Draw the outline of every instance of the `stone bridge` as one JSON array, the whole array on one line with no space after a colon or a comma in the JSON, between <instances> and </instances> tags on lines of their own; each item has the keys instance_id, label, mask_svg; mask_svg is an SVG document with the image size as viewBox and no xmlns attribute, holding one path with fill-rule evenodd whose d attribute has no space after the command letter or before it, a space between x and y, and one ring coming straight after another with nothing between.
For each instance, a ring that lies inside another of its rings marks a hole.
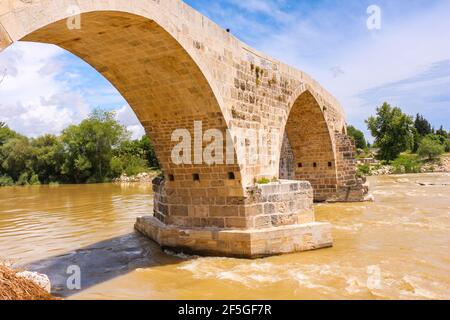
<instances>
[{"instance_id":1,"label":"stone bridge","mask_svg":"<svg viewBox=\"0 0 450 320\"><path fill-rule=\"evenodd\" d=\"M207 254L254 257L332 246L330 224L315 222L312 202L317 201L361 201L367 189L355 175L354 144L346 134L346 124L343 110L337 100L307 74L272 58L248 46L180 0L0 0L0 51L16 41L30 41L54 44L76 55L91 65L115 86L129 104L153 141L164 176L154 180L154 216L137 219L136 228L164 246ZM174 148L179 142L172 138L177 129L187 129L194 139L191 155L192 162L175 163L172 156ZM205 135L212 129L218 130L227 138L221 149L226 156L212 164L204 162L198 148L206 148L214 139ZM266 147L254 146L244 134L249 131L258 132L257 140L265 142ZM261 184L263 177L273 182ZM259 161L252 161L257 154Z\"/></svg>"}]
</instances>

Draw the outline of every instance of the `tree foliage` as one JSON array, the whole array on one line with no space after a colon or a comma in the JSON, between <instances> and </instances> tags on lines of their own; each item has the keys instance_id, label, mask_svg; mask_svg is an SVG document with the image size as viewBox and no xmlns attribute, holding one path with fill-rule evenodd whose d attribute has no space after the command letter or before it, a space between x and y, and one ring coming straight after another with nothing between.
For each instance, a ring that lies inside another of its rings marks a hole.
<instances>
[{"instance_id":1,"label":"tree foliage","mask_svg":"<svg viewBox=\"0 0 450 320\"><path fill-rule=\"evenodd\" d=\"M347 134L355 140L355 144L358 149L366 149L367 147L367 142L365 138L364 133L360 130L356 129L355 127L350 125L350 126L347 127Z\"/></svg>"},{"instance_id":2,"label":"tree foliage","mask_svg":"<svg viewBox=\"0 0 450 320\"><path fill-rule=\"evenodd\" d=\"M401 109L397 107L391 107L388 103L384 103L381 107L377 108L376 116L373 116L366 120L369 129L373 137L375 137L375 143L380 150L378 155L380 159L384 160L391 161L398 157L400 153L412 147L414 134L415 130L414 123L411 117L403 113Z\"/></svg>"},{"instance_id":3,"label":"tree foliage","mask_svg":"<svg viewBox=\"0 0 450 320\"><path fill-rule=\"evenodd\" d=\"M414 125L416 129L418 134L422 137L423 137L429 134L433 133L433 129L430 123L425 119L423 115L417 114L416 117Z\"/></svg>"},{"instance_id":4,"label":"tree foliage","mask_svg":"<svg viewBox=\"0 0 450 320\"><path fill-rule=\"evenodd\" d=\"M119 146L122 141L126 140L129 136L124 126L121 125L115 120L114 113L108 112L94 111L89 118L83 121L78 125L72 125L64 130L61 138L66 154L65 160L62 167L62 173L72 181L77 183L94 182L104 182L113 177L110 167L110 162L113 155L113 149Z\"/></svg>"},{"instance_id":5,"label":"tree foliage","mask_svg":"<svg viewBox=\"0 0 450 320\"><path fill-rule=\"evenodd\" d=\"M392 164L395 173L419 173L422 167L421 163L416 155L406 154L402 154L404 155L401 155L392 162Z\"/></svg>"},{"instance_id":6,"label":"tree foliage","mask_svg":"<svg viewBox=\"0 0 450 320\"><path fill-rule=\"evenodd\" d=\"M445 138L446 138L450 139L450 132L448 132L445 130L444 129L442 125L441 124L440 130L439 128L436 132L436 135L441 136Z\"/></svg>"},{"instance_id":7,"label":"tree foliage","mask_svg":"<svg viewBox=\"0 0 450 320\"><path fill-rule=\"evenodd\" d=\"M130 140L130 134L125 127L116 121L114 113L96 110L85 120L78 125L73 125L65 129L60 136L46 135L31 139L21 135L8 128L4 123L0 123L0 186L16 184L21 185L48 183L88 183L109 181L125 173L132 175L142 172L154 167L159 167L151 140L146 135L138 140Z\"/></svg>"},{"instance_id":8,"label":"tree foliage","mask_svg":"<svg viewBox=\"0 0 450 320\"><path fill-rule=\"evenodd\" d=\"M422 140L419 147L417 152L419 156L426 157L430 160L434 159L439 156L443 154L445 152L445 148L439 136L435 135L429 135L422 139Z\"/></svg>"}]
</instances>

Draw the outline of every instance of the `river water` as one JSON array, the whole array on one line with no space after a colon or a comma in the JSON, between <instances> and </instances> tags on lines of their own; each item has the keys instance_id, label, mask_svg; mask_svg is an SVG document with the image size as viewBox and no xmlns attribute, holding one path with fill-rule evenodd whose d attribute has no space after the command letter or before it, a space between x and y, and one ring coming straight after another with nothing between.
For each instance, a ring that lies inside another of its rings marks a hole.
<instances>
[{"instance_id":1,"label":"river water","mask_svg":"<svg viewBox=\"0 0 450 320\"><path fill-rule=\"evenodd\" d=\"M133 224L136 216L148 214L152 209L151 185L77 185L0 188L0 258L7 259L19 266L48 274L52 281L54 294L71 299L349 299L450 299L450 174L421 174L370 178L372 192L375 198L374 203L316 204L316 218L321 221L330 221L334 226L333 233L335 244L333 248L254 260L185 256L161 251L157 245L133 231ZM81 291L76 288L78 278L81 283Z\"/></svg>"}]
</instances>

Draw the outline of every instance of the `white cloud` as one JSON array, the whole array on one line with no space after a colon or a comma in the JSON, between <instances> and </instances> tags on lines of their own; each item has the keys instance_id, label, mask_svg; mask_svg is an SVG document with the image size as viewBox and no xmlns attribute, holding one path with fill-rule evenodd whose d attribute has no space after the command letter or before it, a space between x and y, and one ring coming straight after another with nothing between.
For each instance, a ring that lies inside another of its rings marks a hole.
<instances>
[{"instance_id":1,"label":"white cloud","mask_svg":"<svg viewBox=\"0 0 450 320\"><path fill-rule=\"evenodd\" d=\"M8 126L22 134L33 137L48 133L59 134L63 129L72 124L77 124L87 117L94 108L106 106L113 108L124 103L123 99L114 87L100 77L95 78L94 82L83 83L89 75L85 72L96 72L72 68L70 64L73 60L66 61L68 57L73 58L65 51L55 46L35 43L24 43L18 42L0 54L0 70L6 70L6 77L0 85L0 121L6 122ZM132 134L132 138L139 138L144 134L144 130L130 107L127 105L117 109L117 118Z\"/></svg>"},{"instance_id":2,"label":"white cloud","mask_svg":"<svg viewBox=\"0 0 450 320\"><path fill-rule=\"evenodd\" d=\"M135 114L129 105L124 105L124 106L116 110L116 119L125 126L126 126L127 130L131 132L132 136L132 139L140 139L145 133L145 131Z\"/></svg>"},{"instance_id":3,"label":"white cloud","mask_svg":"<svg viewBox=\"0 0 450 320\"><path fill-rule=\"evenodd\" d=\"M258 48L307 72L339 99L347 114L348 121L363 129L365 128L364 119L375 112L375 107L392 97L381 95L367 99L360 94L370 89L411 78L423 73L437 63L450 59L450 41L446 41L445 36L450 28L450 1L441 1L422 8L415 2L416 8L402 2L384 2L380 5L383 11L382 29L378 31L368 31L365 22L367 17L364 6L350 10L332 10L318 9L306 15L299 11L292 11L292 16L298 16L279 28L273 28L269 34L260 35L255 42ZM441 88L440 79L433 79L422 86L417 82L414 87L410 87L409 96L416 97L416 102L423 105L424 111L428 112L429 117L433 118L431 107L425 100L420 100L422 96L445 95L445 91L438 92L437 88ZM411 99L400 99L397 103L405 112L416 113L417 106L410 105ZM450 128L450 119L443 119L443 124ZM445 107L433 105L437 112ZM355 6L347 2L346 6ZM335 70L340 70L337 77Z\"/></svg>"},{"instance_id":4,"label":"white cloud","mask_svg":"<svg viewBox=\"0 0 450 320\"><path fill-rule=\"evenodd\" d=\"M56 46L33 43L17 43L0 54L0 68L7 69L7 76L0 86L0 120L6 122L12 129L29 136L36 136L46 133L57 134L68 125L78 122L89 114L90 108L83 98L81 93L72 90L67 82L56 78L62 72L63 66L59 59L65 52Z\"/></svg>"}]
</instances>

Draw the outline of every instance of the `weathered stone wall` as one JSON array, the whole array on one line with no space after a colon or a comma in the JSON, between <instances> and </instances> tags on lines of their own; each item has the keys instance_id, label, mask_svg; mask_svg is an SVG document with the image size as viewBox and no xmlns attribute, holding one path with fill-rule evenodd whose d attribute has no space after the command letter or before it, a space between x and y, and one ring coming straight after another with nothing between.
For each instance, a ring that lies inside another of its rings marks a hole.
<instances>
[{"instance_id":1,"label":"weathered stone wall","mask_svg":"<svg viewBox=\"0 0 450 320\"><path fill-rule=\"evenodd\" d=\"M236 229L256 229L276 227L285 225L300 224L314 222L313 199L313 191L309 182L299 181L283 181L262 185L257 185L247 188L245 197L239 196L223 196L227 192L219 189L215 192L203 194L201 190L193 188L177 188L173 189L167 186L167 181L160 176L153 181L154 201L154 214L157 219L166 224L190 227L214 227Z\"/></svg>"},{"instance_id":2,"label":"weathered stone wall","mask_svg":"<svg viewBox=\"0 0 450 320\"><path fill-rule=\"evenodd\" d=\"M362 201L368 193L368 187L364 178L358 178L356 174L356 149L354 140L346 135L336 131L335 136L337 152L337 169L338 189L336 195L327 199L330 201L349 202Z\"/></svg>"},{"instance_id":3,"label":"weathered stone wall","mask_svg":"<svg viewBox=\"0 0 450 320\"><path fill-rule=\"evenodd\" d=\"M284 133L281 151L280 162L280 179L295 180L295 168L296 170L295 156L286 133Z\"/></svg>"}]
</instances>

